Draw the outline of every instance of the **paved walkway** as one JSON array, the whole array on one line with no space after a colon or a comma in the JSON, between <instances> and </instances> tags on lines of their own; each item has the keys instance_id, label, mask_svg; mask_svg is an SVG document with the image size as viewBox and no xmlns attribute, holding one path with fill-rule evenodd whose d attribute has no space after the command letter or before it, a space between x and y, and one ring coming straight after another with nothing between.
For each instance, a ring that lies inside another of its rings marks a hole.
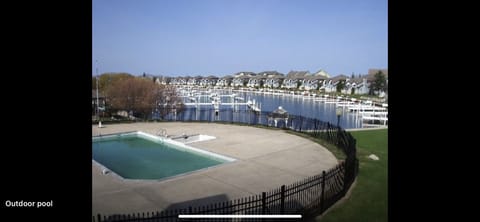
<instances>
[{"instance_id":1,"label":"paved walkway","mask_svg":"<svg viewBox=\"0 0 480 222\"><path fill-rule=\"evenodd\" d=\"M210 123L187 123L170 122L166 123L145 123L106 125L102 129L92 125L92 135L104 134L129 131L141 131L155 135L161 128L166 129L168 135L194 134L215 135L216 139L188 144L191 146L235 158L234 162L166 180L123 180L111 174L102 175L100 166L92 163L93 189L92 195L93 205L92 214L110 214L155 211L180 207L235 199L252 195L293 183L306 177L319 174L337 164L337 159L326 149L310 140L289 134L281 130L264 129L252 127Z\"/></svg>"}]
</instances>

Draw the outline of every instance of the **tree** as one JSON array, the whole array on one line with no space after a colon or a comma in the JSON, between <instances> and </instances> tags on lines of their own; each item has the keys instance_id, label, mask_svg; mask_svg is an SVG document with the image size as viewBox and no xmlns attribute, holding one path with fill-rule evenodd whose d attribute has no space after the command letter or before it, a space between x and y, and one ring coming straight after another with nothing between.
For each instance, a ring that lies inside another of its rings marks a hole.
<instances>
[{"instance_id":1,"label":"tree","mask_svg":"<svg viewBox=\"0 0 480 222\"><path fill-rule=\"evenodd\" d=\"M109 102L113 111L123 110L133 114L136 117L147 119L150 113L157 110L159 104L164 104L164 101L168 101L169 104L178 102L180 106L180 102L176 96L175 91L166 86L156 84L151 80L139 77L135 77L131 78L123 78L119 79L112 85L108 86L107 94Z\"/></svg>"},{"instance_id":2,"label":"tree","mask_svg":"<svg viewBox=\"0 0 480 222\"><path fill-rule=\"evenodd\" d=\"M157 96L156 104L158 105L156 110L162 119L169 113L173 111L175 109L177 113L183 111L185 107L176 93L176 88L175 86L167 85L160 85L158 89Z\"/></svg>"},{"instance_id":3,"label":"tree","mask_svg":"<svg viewBox=\"0 0 480 222\"><path fill-rule=\"evenodd\" d=\"M340 93L341 93L341 92L345 87L345 80L339 80L339 81L336 86L336 91Z\"/></svg>"},{"instance_id":4,"label":"tree","mask_svg":"<svg viewBox=\"0 0 480 222\"><path fill-rule=\"evenodd\" d=\"M92 76L92 90L95 90L96 88L97 81L96 80L96 76Z\"/></svg>"},{"instance_id":5,"label":"tree","mask_svg":"<svg viewBox=\"0 0 480 222\"><path fill-rule=\"evenodd\" d=\"M377 92L384 91L384 93L387 89L386 84L386 78L382 71L378 71L374 76L374 79L370 87L369 94L372 95Z\"/></svg>"},{"instance_id":6,"label":"tree","mask_svg":"<svg viewBox=\"0 0 480 222\"><path fill-rule=\"evenodd\" d=\"M284 79L282 78L281 77L278 81L278 87L276 88L281 88L282 84L283 86Z\"/></svg>"},{"instance_id":7,"label":"tree","mask_svg":"<svg viewBox=\"0 0 480 222\"><path fill-rule=\"evenodd\" d=\"M104 92L108 91L108 87L110 86L114 86L118 80L124 79L127 78L134 78L134 76L128 73L104 73L99 76L99 91L103 93ZM96 89L96 83L95 76L92 76L92 89Z\"/></svg>"}]
</instances>

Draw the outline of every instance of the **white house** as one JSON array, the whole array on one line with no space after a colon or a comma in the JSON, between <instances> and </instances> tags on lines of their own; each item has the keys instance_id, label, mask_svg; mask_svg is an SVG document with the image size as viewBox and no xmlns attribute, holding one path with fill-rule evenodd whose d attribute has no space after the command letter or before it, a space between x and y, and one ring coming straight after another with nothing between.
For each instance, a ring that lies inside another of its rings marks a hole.
<instances>
[{"instance_id":1,"label":"white house","mask_svg":"<svg viewBox=\"0 0 480 222\"><path fill-rule=\"evenodd\" d=\"M344 75L340 75L336 76L327 80L326 83L325 85L324 83L325 92L328 93L332 92L336 92L337 88L337 84L341 81L346 81L348 77Z\"/></svg>"},{"instance_id":2,"label":"white house","mask_svg":"<svg viewBox=\"0 0 480 222\"><path fill-rule=\"evenodd\" d=\"M258 73L257 76L260 76L264 78L263 85L264 88L277 88L280 86L280 82L285 78L283 74L276 71L263 71L265 72Z\"/></svg>"},{"instance_id":3,"label":"white house","mask_svg":"<svg viewBox=\"0 0 480 222\"><path fill-rule=\"evenodd\" d=\"M221 78L217 81L216 86L222 87L226 87L231 85L233 78L232 76L228 75L226 76L225 76Z\"/></svg>"},{"instance_id":4,"label":"white house","mask_svg":"<svg viewBox=\"0 0 480 222\"><path fill-rule=\"evenodd\" d=\"M307 75L308 77L309 72L307 71L290 71L285 78L281 87L281 88L292 89L297 89L299 81L301 84Z\"/></svg>"}]
</instances>

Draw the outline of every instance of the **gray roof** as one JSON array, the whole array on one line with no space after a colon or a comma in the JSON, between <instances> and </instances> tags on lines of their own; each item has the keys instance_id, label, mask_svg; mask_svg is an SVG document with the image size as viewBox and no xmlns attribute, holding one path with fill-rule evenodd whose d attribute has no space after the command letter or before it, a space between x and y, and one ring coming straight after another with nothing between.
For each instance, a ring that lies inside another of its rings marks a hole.
<instances>
[{"instance_id":1,"label":"gray roof","mask_svg":"<svg viewBox=\"0 0 480 222\"><path fill-rule=\"evenodd\" d=\"M235 78L239 79L249 79L252 77L250 76L240 76Z\"/></svg>"},{"instance_id":2,"label":"gray roof","mask_svg":"<svg viewBox=\"0 0 480 222\"><path fill-rule=\"evenodd\" d=\"M348 80L353 83L353 82L358 84L363 82L363 78L356 78Z\"/></svg>"},{"instance_id":3,"label":"gray roof","mask_svg":"<svg viewBox=\"0 0 480 222\"><path fill-rule=\"evenodd\" d=\"M273 77L273 79L285 79L286 77L282 74L283 75L278 75Z\"/></svg>"},{"instance_id":4,"label":"gray roof","mask_svg":"<svg viewBox=\"0 0 480 222\"><path fill-rule=\"evenodd\" d=\"M265 71L258 73L258 75L267 76L273 75L274 76L281 76L285 75L281 73L276 71Z\"/></svg>"},{"instance_id":5,"label":"gray roof","mask_svg":"<svg viewBox=\"0 0 480 222\"><path fill-rule=\"evenodd\" d=\"M234 77L241 76L239 75L243 73L243 76L253 76L257 75L253 72L241 71L243 72L238 72L234 74Z\"/></svg>"},{"instance_id":6,"label":"gray roof","mask_svg":"<svg viewBox=\"0 0 480 222\"><path fill-rule=\"evenodd\" d=\"M303 78L310 73L308 72L310 71L291 71L287 74L287 78Z\"/></svg>"},{"instance_id":7,"label":"gray roof","mask_svg":"<svg viewBox=\"0 0 480 222\"><path fill-rule=\"evenodd\" d=\"M314 76L322 76L326 78L324 79L329 78L330 78L330 74L323 70L320 70L312 74Z\"/></svg>"},{"instance_id":8,"label":"gray roof","mask_svg":"<svg viewBox=\"0 0 480 222\"><path fill-rule=\"evenodd\" d=\"M255 76L250 78L261 79L267 79L267 76L259 75Z\"/></svg>"},{"instance_id":9,"label":"gray roof","mask_svg":"<svg viewBox=\"0 0 480 222\"><path fill-rule=\"evenodd\" d=\"M342 74L340 75L338 75L332 78L329 79L333 81L345 80L350 77L347 76Z\"/></svg>"},{"instance_id":10,"label":"gray roof","mask_svg":"<svg viewBox=\"0 0 480 222\"><path fill-rule=\"evenodd\" d=\"M284 114L289 113L284 109L282 108L284 107L279 106L278 108L273 111L273 113L282 114Z\"/></svg>"},{"instance_id":11,"label":"gray roof","mask_svg":"<svg viewBox=\"0 0 480 222\"><path fill-rule=\"evenodd\" d=\"M275 118L287 118L289 115L287 111L280 106L271 113L270 112L269 116Z\"/></svg>"},{"instance_id":12,"label":"gray roof","mask_svg":"<svg viewBox=\"0 0 480 222\"><path fill-rule=\"evenodd\" d=\"M229 75L227 75L220 78L221 79L232 79L233 77Z\"/></svg>"},{"instance_id":13,"label":"gray roof","mask_svg":"<svg viewBox=\"0 0 480 222\"><path fill-rule=\"evenodd\" d=\"M211 75L206 78L213 79L218 79L220 78L213 75Z\"/></svg>"},{"instance_id":14,"label":"gray roof","mask_svg":"<svg viewBox=\"0 0 480 222\"><path fill-rule=\"evenodd\" d=\"M305 77L305 79L312 80L323 80L328 79L328 78L322 75L309 75Z\"/></svg>"}]
</instances>

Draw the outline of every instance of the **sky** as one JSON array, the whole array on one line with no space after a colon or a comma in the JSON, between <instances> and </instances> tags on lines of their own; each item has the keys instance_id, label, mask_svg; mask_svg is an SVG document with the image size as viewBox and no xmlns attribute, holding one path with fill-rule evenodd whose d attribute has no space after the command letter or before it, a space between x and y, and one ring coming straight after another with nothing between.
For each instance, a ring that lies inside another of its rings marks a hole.
<instances>
[{"instance_id":1,"label":"sky","mask_svg":"<svg viewBox=\"0 0 480 222\"><path fill-rule=\"evenodd\" d=\"M110 72L126 72L135 75L147 74L173 76L200 75L205 76L209 75L224 76L243 71L259 72L266 71L276 71L286 74L291 70L316 72L322 69L333 76L341 74L366 74L370 68L388 68L388 21L387 0L92 0L92 75Z\"/></svg>"}]
</instances>

